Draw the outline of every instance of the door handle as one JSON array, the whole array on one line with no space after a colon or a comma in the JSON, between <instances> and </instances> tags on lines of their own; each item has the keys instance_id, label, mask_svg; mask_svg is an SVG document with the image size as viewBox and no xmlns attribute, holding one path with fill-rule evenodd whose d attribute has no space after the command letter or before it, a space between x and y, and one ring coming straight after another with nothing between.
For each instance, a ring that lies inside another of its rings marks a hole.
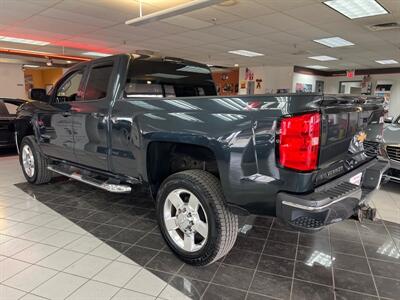
<instances>
[{"instance_id":1,"label":"door handle","mask_svg":"<svg viewBox=\"0 0 400 300\"><path fill-rule=\"evenodd\" d=\"M105 117L105 114L96 112L91 113L91 116L97 118L101 118Z\"/></svg>"},{"instance_id":2,"label":"door handle","mask_svg":"<svg viewBox=\"0 0 400 300\"><path fill-rule=\"evenodd\" d=\"M62 115L64 117L66 117L71 116L71 112L69 111L65 111L67 112L63 112Z\"/></svg>"}]
</instances>

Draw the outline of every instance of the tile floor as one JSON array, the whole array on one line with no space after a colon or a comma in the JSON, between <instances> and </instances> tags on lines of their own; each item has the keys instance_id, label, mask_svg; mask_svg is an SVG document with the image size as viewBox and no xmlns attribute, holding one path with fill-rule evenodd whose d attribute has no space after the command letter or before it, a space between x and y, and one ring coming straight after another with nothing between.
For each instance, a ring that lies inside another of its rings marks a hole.
<instances>
[{"instance_id":1,"label":"tile floor","mask_svg":"<svg viewBox=\"0 0 400 300\"><path fill-rule=\"evenodd\" d=\"M388 184L373 197L373 203L378 209L380 220L374 223L366 222L361 224L351 220L335 225L315 234L308 234L296 232L282 224L277 219L250 216L241 220L241 224L252 225L243 227L234 249L225 257L211 266L200 268L192 267L183 263L174 256L166 246L159 232L154 216L154 205L144 191L136 191L133 197L110 194L70 180L61 180L42 186L33 186L26 183L20 171L16 157L4 155L0 157L0 300L24 299L114 299L245 299L249 300L274 299L400 299L400 184Z\"/></svg>"}]
</instances>

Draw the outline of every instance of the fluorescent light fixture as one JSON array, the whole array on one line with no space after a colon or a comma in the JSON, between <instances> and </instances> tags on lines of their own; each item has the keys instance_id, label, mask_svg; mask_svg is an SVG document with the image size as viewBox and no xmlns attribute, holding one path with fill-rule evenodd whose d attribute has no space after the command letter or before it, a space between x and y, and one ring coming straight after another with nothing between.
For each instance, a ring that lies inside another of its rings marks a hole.
<instances>
[{"instance_id":1,"label":"fluorescent light fixture","mask_svg":"<svg viewBox=\"0 0 400 300\"><path fill-rule=\"evenodd\" d=\"M155 12L145 16L141 16L127 21L124 23L128 25L138 26L150 23L155 21L159 21L168 18L181 15L187 13L203 8L216 4L223 2L225 0L195 0L163 10Z\"/></svg>"},{"instance_id":2,"label":"fluorescent light fixture","mask_svg":"<svg viewBox=\"0 0 400 300\"><path fill-rule=\"evenodd\" d=\"M329 56L325 56L323 55L321 56L317 56L307 57L310 59L321 61L331 61L338 60L338 58L333 57Z\"/></svg>"},{"instance_id":3,"label":"fluorescent light fixture","mask_svg":"<svg viewBox=\"0 0 400 300\"><path fill-rule=\"evenodd\" d=\"M89 56L106 57L112 55L110 54L98 52L85 52L81 54Z\"/></svg>"},{"instance_id":4,"label":"fluorescent light fixture","mask_svg":"<svg viewBox=\"0 0 400 300\"><path fill-rule=\"evenodd\" d=\"M359 18L379 15L388 14L388 11L375 0L330 0L323 3L342 14L347 17L351 19L355 19Z\"/></svg>"},{"instance_id":5,"label":"fluorescent light fixture","mask_svg":"<svg viewBox=\"0 0 400 300\"><path fill-rule=\"evenodd\" d=\"M35 40L18 38L5 36L0 36L0 41L4 42L8 42L17 43L34 45L43 46L50 44L49 42Z\"/></svg>"},{"instance_id":6,"label":"fluorescent light fixture","mask_svg":"<svg viewBox=\"0 0 400 300\"><path fill-rule=\"evenodd\" d=\"M245 50L231 50L233 51L228 51L228 53L244 56L249 57L265 56L264 55L264 54L259 53L251 51Z\"/></svg>"},{"instance_id":7,"label":"fluorescent light fixture","mask_svg":"<svg viewBox=\"0 0 400 300\"><path fill-rule=\"evenodd\" d=\"M320 65L309 65L305 67L308 67L306 68L317 69L328 69L328 67Z\"/></svg>"},{"instance_id":8,"label":"fluorescent light fixture","mask_svg":"<svg viewBox=\"0 0 400 300\"><path fill-rule=\"evenodd\" d=\"M389 64L398 64L399 62L395 60L391 59L386 59L388 60L378 60L374 61L377 62L377 63L386 65Z\"/></svg>"},{"instance_id":9,"label":"fluorescent light fixture","mask_svg":"<svg viewBox=\"0 0 400 300\"><path fill-rule=\"evenodd\" d=\"M26 64L22 66L25 68L38 68L41 66L36 65Z\"/></svg>"},{"instance_id":10,"label":"fluorescent light fixture","mask_svg":"<svg viewBox=\"0 0 400 300\"><path fill-rule=\"evenodd\" d=\"M339 47L349 46L353 46L355 44L339 37L329 37L331 38L326 38L314 40L314 42L316 42L332 48Z\"/></svg>"}]
</instances>

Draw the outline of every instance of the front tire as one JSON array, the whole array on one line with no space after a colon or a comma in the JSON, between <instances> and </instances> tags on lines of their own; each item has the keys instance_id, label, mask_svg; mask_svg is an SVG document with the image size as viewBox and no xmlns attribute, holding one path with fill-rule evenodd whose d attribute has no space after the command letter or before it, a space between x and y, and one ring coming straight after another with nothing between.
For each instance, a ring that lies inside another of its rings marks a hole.
<instances>
[{"instance_id":1,"label":"front tire","mask_svg":"<svg viewBox=\"0 0 400 300\"><path fill-rule=\"evenodd\" d=\"M20 151L19 155L20 163L24 175L27 181L34 184L41 184L46 183L50 181L52 177L52 172L47 169L48 163L48 159L42 155L35 140L33 136L25 136L22 140L20 146Z\"/></svg>"},{"instance_id":2,"label":"front tire","mask_svg":"<svg viewBox=\"0 0 400 300\"><path fill-rule=\"evenodd\" d=\"M218 179L212 174L202 170L186 170L169 176L163 183L157 195L157 214L161 232L167 243L176 255L186 263L199 266L213 263L228 253L233 246L236 240L238 229L238 217L229 211L225 204L222 188Z\"/></svg>"}]
</instances>

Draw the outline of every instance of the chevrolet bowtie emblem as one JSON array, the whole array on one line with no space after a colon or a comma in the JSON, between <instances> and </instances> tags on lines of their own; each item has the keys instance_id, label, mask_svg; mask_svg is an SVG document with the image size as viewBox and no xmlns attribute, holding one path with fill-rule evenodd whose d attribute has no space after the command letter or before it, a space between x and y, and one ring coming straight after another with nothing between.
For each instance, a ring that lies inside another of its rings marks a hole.
<instances>
[{"instance_id":1,"label":"chevrolet bowtie emblem","mask_svg":"<svg viewBox=\"0 0 400 300\"><path fill-rule=\"evenodd\" d=\"M366 140L367 136L368 135L364 132L360 132L357 136L356 134L356 139L357 141L362 143Z\"/></svg>"}]
</instances>

